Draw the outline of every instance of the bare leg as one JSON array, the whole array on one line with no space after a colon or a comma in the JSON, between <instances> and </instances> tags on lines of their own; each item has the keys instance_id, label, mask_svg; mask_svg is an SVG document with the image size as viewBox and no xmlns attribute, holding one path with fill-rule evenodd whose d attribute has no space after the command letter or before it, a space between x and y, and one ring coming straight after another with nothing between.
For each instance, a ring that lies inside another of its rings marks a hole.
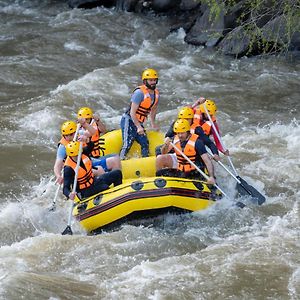
<instances>
[{"instance_id":1,"label":"bare leg","mask_svg":"<svg viewBox=\"0 0 300 300\"><path fill-rule=\"evenodd\" d=\"M163 155L158 155L156 159L156 169L157 171L162 169L165 168L172 168L173 166L173 162L172 158L170 154L161 154Z\"/></svg>"},{"instance_id":2,"label":"bare leg","mask_svg":"<svg viewBox=\"0 0 300 300\"><path fill-rule=\"evenodd\" d=\"M106 159L106 164L108 169L110 170L119 169L120 171L121 167L121 163L120 158L117 154L117 156L110 157Z\"/></svg>"}]
</instances>

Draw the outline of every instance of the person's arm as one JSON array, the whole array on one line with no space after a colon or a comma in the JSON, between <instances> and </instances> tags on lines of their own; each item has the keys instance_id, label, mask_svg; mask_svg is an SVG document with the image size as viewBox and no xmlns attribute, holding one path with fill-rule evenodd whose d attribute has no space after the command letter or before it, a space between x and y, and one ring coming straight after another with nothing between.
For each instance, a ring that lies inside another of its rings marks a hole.
<instances>
[{"instance_id":1,"label":"person's arm","mask_svg":"<svg viewBox=\"0 0 300 300\"><path fill-rule=\"evenodd\" d=\"M74 183L75 174L74 170L70 167L69 166L65 166L64 169L64 178L63 193L69 200L70 196L72 190L71 186L72 187Z\"/></svg>"},{"instance_id":2,"label":"person's arm","mask_svg":"<svg viewBox=\"0 0 300 300\"><path fill-rule=\"evenodd\" d=\"M199 105L204 103L206 100L204 97L199 97L199 99L198 99L193 103L191 107L194 109Z\"/></svg>"},{"instance_id":3,"label":"person's arm","mask_svg":"<svg viewBox=\"0 0 300 300\"><path fill-rule=\"evenodd\" d=\"M95 133L96 135L96 130L91 124L87 123L85 118L78 118L78 121L81 125L86 131L87 132L87 136L90 137L94 135Z\"/></svg>"},{"instance_id":4,"label":"person's arm","mask_svg":"<svg viewBox=\"0 0 300 300\"><path fill-rule=\"evenodd\" d=\"M158 127L155 122L156 115L157 111L158 104L157 104L153 106L151 110L149 116L150 114L150 120L152 128L157 129L158 129Z\"/></svg>"},{"instance_id":5,"label":"person's arm","mask_svg":"<svg viewBox=\"0 0 300 300\"><path fill-rule=\"evenodd\" d=\"M165 141L161 148L161 154L165 154L169 153L172 148L171 143L170 145L171 140L168 136L167 138L166 136Z\"/></svg>"},{"instance_id":6,"label":"person's arm","mask_svg":"<svg viewBox=\"0 0 300 300\"><path fill-rule=\"evenodd\" d=\"M62 184L63 182L62 171L64 164L64 160L66 157L66 153L65 146L61 144L60 144L58 148L57 149L57 153L55 162L54 167L54 173L56 177L56 181L58 184Z\"/></svg>"},{"instance_id":7,"label":"person's arm","mask_svg":"<svg viewBox=\"0 0 300 300\"><path fill-rule=\"evenodd\" d=\"M54 173L56 177L56 181L58 184L62 184L63 183L62 170L64 165L64 161L60 159L56 159L54 166Z\"/></svg>"},{"instance_id":8,"label":"person's arm","mask_svg":"<svg viewBox=\"0 0 300 300\"><path fill-rule=\"evenodd\" d=\"M211 130L214 140L219 151L223 153L225 155L229 155L229 151L223 148L221 142L218 137L213 128L212 126ZM220 135L220 131L217 123L215 120L214 124L219 135Z\"/></svg>"},{"instance_id":9,"label":"person's arm","mask_svg":"<svg viewBox=\"0 0 300 300\"><path fill-rule=\"evenodd\" d=\"M207 181L208 184L215 184L214 172L214 168L212 162L209 157L204 145L202 141L198 138L195 143L196 153L200 156L203 161L205 165L209 175L209 179Z\"/></svg>"},{"instance_id":10,"label":"person's arm","mask_svg":"<svg viewBox=\"0 0 300 300\"><path fill-rule=\"evenodd\" d=\"M107 132L107 130L105 124L101 121L99 116L95 114L93 116L94 121L95 121L100 132L101 133L103 134Z\"/></svg>"},{"instance_id":11,"label":"person's arm","mask_svg":"<svg viewBox=\"0 0 300 300\"><path fill-rule=\"evenodd\" d=\"M209 175L209 180L208 178L207 183L211 184L215 184L214 172L214 168L212 162L209 157L207 153L203 154L202 153L201 157L203 161L204 162Z\"/></svg>"},{"instance_id":12,"label":"person's arm","mask_svg":"<svg viewBox=\"0 0 300 300\"><path fill-rule=\"evenodd\" d=\"M203 141L204 145L208 147L211 150L215 160L220 160L219 153L217 148L213 141L205 134L201 126L197 126L195 129L195 134L197 134L202 141Z\"/></svg>"},{"instance_id":13,"label":"person's arm","mask_svg":"<svg viewBox=\"0 0 300 300\"><path fill-rule=\"evenodd\" d=\"M167 132L165 135L165 137L173 138L175 136L175 132L174 132L173 128L175 121L173 122L172 123Z\"/></svg>"}]
</instances>

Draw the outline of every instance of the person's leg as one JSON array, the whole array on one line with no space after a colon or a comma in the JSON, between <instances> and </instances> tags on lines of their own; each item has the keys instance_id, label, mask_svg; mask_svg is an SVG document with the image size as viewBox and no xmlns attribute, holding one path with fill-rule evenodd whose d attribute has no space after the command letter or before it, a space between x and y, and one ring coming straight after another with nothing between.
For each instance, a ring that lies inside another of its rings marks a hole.
<instances>
[{"instance_id":1,"label":"person's leg","mask_svg":"<svg viewBox=\"0 0 300 300\"><path fill-rule=\"evenodd\" d=\"M173 168L173 160L171 154L161 154L163 155L158 155L156 158L156 169L157 171L162 169L165 168Z\"/></svg>"},{"instance_id":2,"label":"person's leg","mask_svg":"<svg viewBox=\"0 0 300 300\"><path fill-rule=\"evenodd\" d=\"M148 135L141 135L137 134L136 138L137 142L141 145L141 153L142 157L148 157L149 155L149 142L147 136Z\"/></svg>"},{"instance_id":3,"label":"person's leg","mask_svg":"<svg viewBox=\"0 0 300 300\"><path fill-rule=\"evenodd\" d=\"M126 114L125 113L122 117L121 122L121 126L123 143L122 148L120 152L120 159L123 160L130 149L133 143L135 138L136 128L134 124L130 118L131 117Z\"/></svg>"},{"instance_id":4,"label":"person's leg","mask_svg":"<svg viewBox=\"0 0 300 300\"><path fill-rule=\"evenodd\" d=\"M120 158L117 154L116 156L107 158L106 161L107 169L110 170L121 169L121 163Z\"/></svg>"},{"instance_id":5,"label":"person's leg","mask_svg":"<svg viewBox=\"0 0 300 300\"><path fill-rule=\"evenodd\" d=\"M109 186L112 184L115 186L122 184L122 174L121 170L117 169L107 172L99 177L98 177L99 182L106 184Z\"/></svg>"}]
</instances>

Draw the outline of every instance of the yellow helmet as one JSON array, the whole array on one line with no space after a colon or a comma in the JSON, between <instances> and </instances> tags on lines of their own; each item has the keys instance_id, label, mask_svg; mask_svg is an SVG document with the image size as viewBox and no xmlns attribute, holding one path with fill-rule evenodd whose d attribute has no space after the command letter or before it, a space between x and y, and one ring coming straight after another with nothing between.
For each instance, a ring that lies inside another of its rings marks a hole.
<instances>
[{"instance_id":1,"label":"yellow helmet","mask_svg":"<svg viewBox=\"0 0 300 300\"><path fill-rule=\"evenodd\" d=\"M142 80L149 79L158 79L158 72L157 74L156 70L152 69L147 69L143 71L142 76Z\"/></svg>"},{"instance_id":2,"label":"yellow helmet","mask_svg":"<svg viewBox=\"0 0 300 300\"><path fill-rule=\"evenodd\" d=\"M193 119L194 115L194 112L192 108L190 107L185 107L181 109L178 114L178 119Z\"/></svg>"},{"instance_id":3,"label":"yellow helmet","mask_svg":"<svg viewBox=\"0 0 300 300\"><path fill-rule=\"evenodd\" d=\"M202 104L200 105L200 109L201 113L202 113L206 114L205 113L204 105L205 103L205 105L209 114L212 116L214 116L215 115L217 111L217 107L214 101L213 100L209 100L207 99L204 103L204 104Z\"/></svg>"},{"instance_id":4,"label":"yellow helmet","mask_svg":"<svg viewBox=\"0 0 300 300\"><path fill-rule=\"evenodd\" d=\"M80 144L80 142L76 141L73 141L69 142L66 146L66 154L69 156L77 156L79 152Z\"/></svg>"},{"instance_id":5,"label":"yellow helmet","mask_svg":"<svg viewBox=\"0 0 300 300\"><path fill-rule=\"evenodd\" d=\"M190 130L190 126L189 122L185 119L179 119L174 123L173 127L173 131L176 133L179 133L186 132Z\"/></svg>"},{"instance_id":6,"label":"yellow helmet","mask_svg":"<svg viewBox=\"0 0 300 300\"><path fill-rule=\"evenodd\" d=\"M61 127L61 134L64 135L68 135L73 133L76 132L77 126L75 122L73 121L67 121L63 123Z\"/></svg>"},{"instance_id":7,"label":"yellow helmet","mask_svg":"<svg viewBox=\"0 0 300 300\"><path fill-rule=\"evenodd\" d=\"M93 118L93 113L92 109L91 109L88 107L83 107L79 109L78 114L77 113L78 118L87 118L85 119Z\"/></svg>"}]
</instances>

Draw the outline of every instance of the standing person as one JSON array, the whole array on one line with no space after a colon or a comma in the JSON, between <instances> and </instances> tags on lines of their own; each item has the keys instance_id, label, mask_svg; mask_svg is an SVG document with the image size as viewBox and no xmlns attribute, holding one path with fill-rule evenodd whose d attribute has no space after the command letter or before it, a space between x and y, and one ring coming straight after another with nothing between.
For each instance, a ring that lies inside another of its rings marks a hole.
<instances>
[{"instance_id":1,"label":"standing person","mask_svg":"<svg viewBox=\"0 0 300 300\"><path fill-rule=\"evenodd\" d=\"M86 130L85 135L87 135L94 144L94 147L90 155L93 165L93 167L97 167L98 170L97 175L102 174L110 170L117 169L121 169L121 164L120 159L118 155L114 155L102 156L103 154L100 143L100 135L106 132L106 128L104 124L100 119L98 115L94 114L91 108L87 107L83 107L79 109L77 114L78 120L84 124L86 123L90 126L89 130Z\"/></svg>"},{"instance_id":2,"label":"standing person","mask_svg":"<svg viewBox=\"0 0 300 300\"><path fill-rule=\"evenodd\" d=\"M149 114L152 128L158 129L158 127L155 123L155 119L159 100L159 93L156 87L158 80L158 73L153 69L146 69L142 74L143 85L137 87L132 94L130 106L123 115L121 120L121 124L123 144L120 154L120 159L125 159L125 157L135 140L141 145L141 152L143 158L149 156L149 142L144 129L144 124Z\"/></svg>"},{"instance_id":3,"label":"standing person","mask_svg":"<svg viewBox=\"0 0 300 300\"><path fill-rule=\"evenodd\" d=\"M188 121L184 119L178 119L174 124L173 129L176 134L173 142L176 147L180 150L196 165L202 170L206 167L209 177L208 184L215 184L214 172L214 168L212 163L208 155L204 145L198 135L190 133L190 125ZM202 176L199 173L191 163L185 159L181 153L175 149L175 151L178 163L177 170L174 174L177 176L189 178L198 178ZM167 153L173 148L170 144L171 139L167 138L162 148L162 153ZM161 175L160 169L158 167L157 172L157 176Z\"/></svg>"},{"instance_id":4,"label":"standing person","mask_svg":"<svg viewBox=\"0 0 300 300\"><path fill-rule=\"evenodd\" d=\"M101 175L96 177L92 171L92 162L88 155L90 154L94 146L94 142L89 142L86 147L83 148L82 154L80 158L80 165L79 165L77 181L76 192L72 193L72 186L74 183L75 175L75 171L77 163L78 156L80 148L80 142L76 141L72 141L66 145L66 152L68 156L65 162L64 167L64 181L63 192L66 197L72 200L74 200L76 193L80 193L79 198L86 198L96 194L104 190L108 189L111 184L115 186L122 184L122 174L121 170L113 170Z\"/></svg>"},{"instance_id":5,"label":"standing person","mask_svg":"<svg viewBox=\"0 0 300 300\"><path fill-rule=\"evenodd\" d=\"M63 183L62 171L64 164L64 162L67 156L66 151L66 146L69 142L73 140L77 128L77 124L73 121L69 120L64 122L61 127L61 138L58 144L56 159L54 165L54 173L56 177L56 181L59 185ZM82 123L81 125L84 129L88 129L88 126L83 119L79 121ZM85 137L81 137L82 141L85 141Z\"/></svg>"}]
</instances>

